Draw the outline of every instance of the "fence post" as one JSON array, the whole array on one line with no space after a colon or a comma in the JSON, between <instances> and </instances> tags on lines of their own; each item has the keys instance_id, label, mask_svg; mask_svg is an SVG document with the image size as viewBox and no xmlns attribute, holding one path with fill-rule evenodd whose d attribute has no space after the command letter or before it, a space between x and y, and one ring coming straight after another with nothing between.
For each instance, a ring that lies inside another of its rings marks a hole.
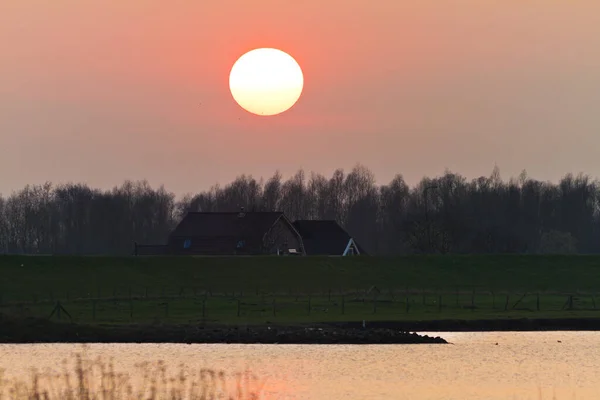
<instances>
[{"instance_id":1,"label":"fence post","mask_svg":"<svg viewBox=\"0 0 600 400\"><path fill-rule=\"evenodd\" d=\"M573 308L573 295L569 295L569 310L572 310Z\"/></svg>"},{"instance_id":2,"label":"fence post","mask_svg":"<svg viewBox=\"0 0 600 400\"><path fill-rule=\"evenodd\" d=\"M49 317L49 319L52 318L52 317L55 313L60 321L61 317L63 311L72 322L72 317L68 312L67 310L63 308L59 301L57 301L56 305L53 309Z\"/></svg>"},{"instance_id":3,"label":"fence post","mask_svg":"<svg viewBox=\"0 0 600 400\"><path fill-rule=\"evenodd\" d=\"M509 302L509 294L507 294L506 297L505 305L504 307L504 311L507 311Z\"/></svg>"},{"instance_id":4,"label":"fence post","mask_svg":"<svg viewBox=\"0 0 600 400\"><path fill-rule=\"evenodd\" d=\"M596 305L595 296L593 293L591 295L594 309L596 309Z\"/></svg>"}]
</instances>

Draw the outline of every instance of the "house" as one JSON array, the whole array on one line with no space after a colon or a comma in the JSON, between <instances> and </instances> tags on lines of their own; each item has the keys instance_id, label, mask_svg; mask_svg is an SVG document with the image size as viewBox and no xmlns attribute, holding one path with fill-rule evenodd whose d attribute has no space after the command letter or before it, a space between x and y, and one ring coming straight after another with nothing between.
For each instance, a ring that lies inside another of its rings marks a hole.
<instances>
[{"instance_id":1,"label":"house","mask_svg":"<svg viewBox=\"0 0 600 400\"><path fill-rule=\"evenodd\" d=\"M170 234L166 245L145 245L135 243L134 255L263 255L267 254L288 255L329 255L333 256L366 255L366 251L334 220L298 220L293 223L281 212L245 212L243 208L238 212L189 212Z\"/></svg>"},{"instance_id":2,"label":"house","mask_svg":"<svg viewBox=\"0 0 600 400\"><path fill-rule=\"evenodd\" d=\"M299 233L302 238L306 255L337 255L341 256L367 254L363 248L334 220L296 220L293 225Z\"/></svg>"},{"instance_id":3,"label":"house","mask_svg":"<svg viewBox=\"0 0 600 400\"><path fill-rule=\"evenodd\" d=\"M242 209L238 212L189 212L169 236L166 253L174 255L249 255L272 254L294 254L305 255L302 238L294 226L282 212L246 212Z\"/></svg>"}]
</instances>

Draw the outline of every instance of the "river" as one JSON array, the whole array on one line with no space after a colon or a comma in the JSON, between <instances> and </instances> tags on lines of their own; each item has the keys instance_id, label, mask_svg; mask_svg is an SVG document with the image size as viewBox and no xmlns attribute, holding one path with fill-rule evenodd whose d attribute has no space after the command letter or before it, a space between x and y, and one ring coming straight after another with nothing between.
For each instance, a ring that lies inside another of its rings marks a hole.
<instances>
[{"instance_id":1,"label":"river","mask_svg":"<svg viewBox=\"0 0 600 400\"><path fill-rule=\"evenodd\" d=\"M543 400L600 399L600 332L498 332L494 333L435 333L452 343L447 345L339 345L190 345L168 344L95 344L86 346L69 344L0 345L0 369L4 369L9 380L29 378L31 368L60 370L62 359L72 359L72 354L84 351L86 358L113 359L117 371L128 372L134 384L142 380L134 365L161 360L175 373L181 364L192 370L208 368L233 372L248 370L266 381L261 398L266 400L285 399L404 399L419 400L522 399Z\"/></svg>"}]
</instances>

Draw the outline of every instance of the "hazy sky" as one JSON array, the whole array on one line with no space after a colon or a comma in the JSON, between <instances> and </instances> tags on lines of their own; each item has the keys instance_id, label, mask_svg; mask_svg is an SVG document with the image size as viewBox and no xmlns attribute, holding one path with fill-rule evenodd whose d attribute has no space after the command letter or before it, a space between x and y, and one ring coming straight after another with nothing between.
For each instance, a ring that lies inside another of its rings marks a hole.
<instances>
[{"instance_id":1,"label":"hazy sky","mask_svg":"<svg viewBox=\"0 0 600 400\"><path fill-rule=\"evenodd\" d=\"M205 0L1 0L0 5L0 192L7 194L29 183L82 181L96 187L109 188L128 179L148 179L152 185L162 184L178 194L204 189L217 182L226 183L242 172L267 178L278 168L286 177L300 168L329 175L337 166L349 169L358 162L372 169L380 183L386 183L399 171L412 184L425 175L439 175L447 168L471 178L489 174L496 163L505 179L525 169L535 178L556 180L567 172L585 172L600 177L600 0L303 0ZM229 70L239 56L256 47L278 47L296 58L304 71L305 89L298 103L288 112L275 117L256 117L242 110L233 100L228 87Z\"/></svg>"}]
</instances>

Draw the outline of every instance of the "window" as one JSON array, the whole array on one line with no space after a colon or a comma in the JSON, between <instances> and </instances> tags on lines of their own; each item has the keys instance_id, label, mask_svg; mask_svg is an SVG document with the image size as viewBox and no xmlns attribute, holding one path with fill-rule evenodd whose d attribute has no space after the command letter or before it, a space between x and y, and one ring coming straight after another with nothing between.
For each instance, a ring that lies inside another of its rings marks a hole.
<instances>
[{"instance_id":1,"label":"window","mask_svg":"<svg viewBox=\"0 0 600 400\"><path fill-rule=\"evenodd\" d=\"M183 248L185 249L189 249L191 246L191 239L186 239L183 244Z\"/></svg>"}]
</instances>

